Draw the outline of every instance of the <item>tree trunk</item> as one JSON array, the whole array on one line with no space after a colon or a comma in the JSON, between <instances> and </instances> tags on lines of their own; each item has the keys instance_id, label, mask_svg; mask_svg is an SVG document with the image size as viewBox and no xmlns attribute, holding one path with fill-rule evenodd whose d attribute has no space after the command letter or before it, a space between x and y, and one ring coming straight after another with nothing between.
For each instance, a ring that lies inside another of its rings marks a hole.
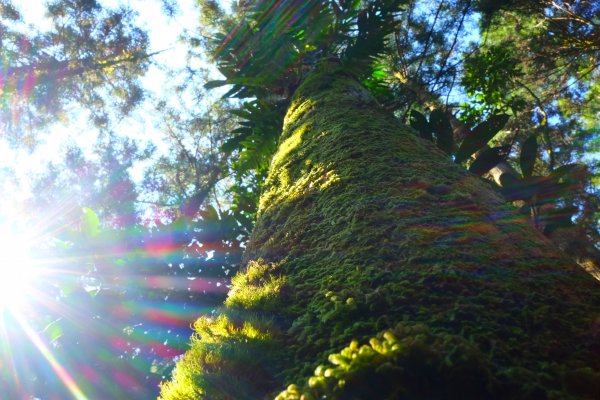
<instances>
[{"instance_id":1,"label":"tree trunk","mask_svg":"<svg viewBox=\"0 0 600 400\"><path fill-rule=\"evenodd\" d=\"M376 399L494 398L543 399L596 398L600 392L600 284L561 254L495 193L489 184L451 162L445 154L388 115L358 82L340 71L310 75L296 93L285 118L283 134L261 199L258 220L245 254L246 270L235 278L226 303L218 318L199 318L191 348L178 364L172 381L162 386L162 399L268 399L292 383L279 399L335 398ZM350 346L329 359L334 365L315 368L346 346Z\"/></svg>"}]
</instances>

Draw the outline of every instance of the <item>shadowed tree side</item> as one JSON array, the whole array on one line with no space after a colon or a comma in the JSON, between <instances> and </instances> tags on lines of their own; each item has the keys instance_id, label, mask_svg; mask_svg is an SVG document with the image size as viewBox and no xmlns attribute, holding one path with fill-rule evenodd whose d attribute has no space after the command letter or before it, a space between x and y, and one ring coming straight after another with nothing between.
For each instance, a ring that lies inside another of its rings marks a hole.
<instances>
[{"instance_id":1,"label":"shadowed tree side","mask_svg":"<svg viewBox=\"0 0 600 400\"><path fill-rule=\"evenodd\" d=\"M598 332L600 297L597 281L561 254L480 179L456 165L430 143L420 139L381 109L371 95L351 76L328 64L323 71L311 74L298 89L287 112L279 148L272 161L267 182L262 195L257 223L246 252L247 268L235 278L220 317L198 319L191 348L178 364L172 381L162 385L162 399L252 399L272 397L290 383L298 383L279 395L281 399L326 398L594 398L600 390L600 339ZM383 342L371 339L371 346L362 350L356 345L386 332ZM319 368L306 384L306 378L329 358L337 367ZM341 354L329 356L349 345Z\"/></svg>"}]
</instances>

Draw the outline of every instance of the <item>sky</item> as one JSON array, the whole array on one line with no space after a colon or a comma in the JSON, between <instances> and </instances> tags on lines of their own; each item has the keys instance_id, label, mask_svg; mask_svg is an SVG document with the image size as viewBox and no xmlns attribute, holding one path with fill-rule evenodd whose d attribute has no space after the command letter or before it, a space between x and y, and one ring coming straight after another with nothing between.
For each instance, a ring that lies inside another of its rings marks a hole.
<instances>
[{"instance_id":1,"label":"sky","mask_svg":"<svg viewBox=\"0 0 600 400\"><path fill-rule=\"evenodd\" d=\"M29 174L42 172L48 162L60 162L66 145L75 144L91 152L89 144L94 143L97 132L86 124L85 115L72 114L68 125L54 125L41 136L44 140L33 152L9 147L4 141L0 140L0 169L7 168L14 169L17 178L13 184L0 180L3 193L0 213L0 400L5 398L2 390L6 373L6 351L12 349L3 336L5 311L9 307L14 307L15 299L24 294L13 291L18 289L14 283L17 275L25 279L25 265L23 257L33 245L39 245L34 238L17 247L14 238L32 227L19 226L19 202L30 195L27 185ZM177 69L185 66L186 47L179 42L179 36L186 30L196 30L198 14L194 7L194 0L178 0L181 12L172 18L166 17L161 11L161 0L99 0L105 7L113 7L124 4L138 12L137 22L142 28L146 28L149 35L151 52L164 51L155 57L156 63L167 69ZM27 361L52 369L52 379L63 382L74 399L86 400L85 382L76 382L73 378L79 371L65 367L56 355L59 351L51 347L45 339L47 329L38 331L32 322L33 318L23 317L16 311L14 326L20 325L23 330L13 329L23 334L12 348L16 352L34 356L27 357ZM157 121L153 116L153 104L144 104L129 117L123 120L113 128L116 133L131 137L142 142L149 141L159 145L161 141L161 132L156 126ZM155 324L161 322L160 318L179 318L186 323L201 313L207 311L199 308L177 309L178 304L171 300L167 305L166 301L159 304L136 304L136 312L154 312ZM37 28L44 28L43 4L43 0L12 0L28 21ZM169 85L169 79L161 69L153 65L143 80L143 85L157 96L165 95L165 90ZM144 167L139 165L132 172L139 180ZM189 324L181 329L186 340L189 336ZM129 334L108 339L123 340L130 338ZM165 340L159 348L174 346ZM129 385L127 377L123 375L121 385ZM178 332L169 330L169 338ZM202 284L204 280L198 279L194 283ZM152 339L150 333L143 340ZM117 365L111 360L106 365ZM37 296L30 296L28 302ZM4 199L13 200L11 204ZM24 381L32 377L23 377ZM77 260L68 262L82 262Z\"/></svg>"},{"instance_id":2,"label":"sky","mask_svg":"<svg viewBox=\"0 0 600 400\"><path fill-rule=\"evenodd\" d=\"M162 0L100 0L103 6L110 8L125 4L138 13L136 22L148 32L151 52L162 52L154 57L155 64L151 66L142 81L144 87L157 96L164 96L164 89L168 87L169 79L162 68L157 68L157 64L168 70L174 70L185 66L186 46L179 41L180 35L187 30L193 32L198 26L198 13L195 7L195 0L177 0L180 12L170 19L161 10ZM49 162L60 163L65 146L76 145L91 155L92 147L86 144L94 142L98 132L89 126L85 114L77 114L75 107L75 112L70 114L68 125L58 124L51 126L45 134L40 135L42 141L32 152L22 149L11 148L6 142L0 140L0 169L7 168L14 169L16 181L4 183L4 188L10 190L17 203L31 195L28 177L32 174L41 174ZM161 139L161 132L156 128L157 122L153 117L153 104L146 102L129 116L114 126L113 130L118 134L130 137L142 144L150 142L158 148L157 156L167 149ZM14 4L22 13L28 23L42 30L48 24L44 16L44 0L14 0ZM130 171L134 180L139 182L142 178L145 165L140 163ZM0 212L0 221L15 213L6 205ZM221 3L227 8L231 0L222 0ZM218 73L213 67L212 72L217 79Z\"/></svg>"}]
</instances>

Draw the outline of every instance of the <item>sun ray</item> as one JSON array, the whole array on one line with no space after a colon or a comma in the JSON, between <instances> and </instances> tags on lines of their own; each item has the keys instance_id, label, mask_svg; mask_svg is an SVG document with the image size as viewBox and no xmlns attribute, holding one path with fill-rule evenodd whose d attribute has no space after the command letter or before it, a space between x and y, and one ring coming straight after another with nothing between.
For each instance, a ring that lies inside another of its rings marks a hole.
<instances>
[{"instance_id":1,"label":"sun ray","mask_svg":"<svg viewBox=\"0 0 600 400\"><path fill-rule=\"evenodd\" d=\"M4 322L4 311L0 310L0 356L0 371L2 371L0 378L5 379L12 379L16 390L19 391L21 384L15 361L14 355L10 346L9 333ZM10 374L10 378L6 376Z\"/></svg>"},{"instance_id":2,"label":"sun ray","mask_svg":"<svg viewBox=\"0 0 600 400\"><path fill-rule=\"evenodd\" d=\"M9 231L5 226L0 229L0 310L5 309L16 309L22 306L31 295L32 285L36 277L36 272L35 263L30 254L30 239L23 235Z\"/></svg>"},{"instance_id":3,"label":"sun ray","mask_svg":"<svg viewBox=\"0 0 600 400\"><path fill-rule=\"evenodd\" d=\"M77 400L86 400L88 399L69 372L62 366L44 342L31 326L17 312L14 316L29 339L35 346L47 361L53 370L61 381L73 396Z\"/></svg>"},{"instance_id":4,"label":"sun ray","mask_svg":"<svg viewBox=\"0 0 600 400\"><path fill-rule=\"evenodd\" d=\"M206 294L216 296L227 292L229 280L218 276L204 277L189 276L187 265L170 262L182 256L181 246L170 242L168 236L142 234L136 229L118 232L117 236L124 235L138 246L133 248L115 239L110 246L95 247L91 253L86 247L94 240L81 232L81 209L63 205L57 212L47 211L52 218L42 218L26 224L24 216L17 221L0 218L0 277L4 276L7 293L0 297L0 309L6 318L0 322L2 352L0 378L9 384L9 398L43 397L51 393L65 399L106 398L127 398L145 393L149 396L172 365L173 359L185 351L190 333L190 324L198 315L213 313L215 305L209 302L197 304L192 300ZM144 275L124 263L144 257L164 260L164 265ZM196 244L195 257L215 257L215 250L207 244ZM147 296L149 291L157 296Z\"/></svg>"},{"instance_id":5,"label":"sun ray","mask_svg":"<svg viewBox=\"0 0 600 400\"><path fill-rule=\"evenodd\" d=\"M14 388L19 394L24 388L21 383L14 352L26 343L21 340L15 340L15 332L24 333L23 338L31 343L43 357L64 386L76 400L84 400L88 399L71 374L53 353L48 345L36 330L27 320L39 313L41 305L46 309L64 309L49 294L38 288L51 275L55 280L59 275L63 280L66 271L60 271L49 267L53 260L38 260L31 256L31 248L34 243L38 244L40 238L35 238L20 234L10 229L6 225L0 227L0 313L2 317L0 324L2 359L3 368L12 370ZM17 324L9 323L16 320Z\"/></svg>"}]
</instances>

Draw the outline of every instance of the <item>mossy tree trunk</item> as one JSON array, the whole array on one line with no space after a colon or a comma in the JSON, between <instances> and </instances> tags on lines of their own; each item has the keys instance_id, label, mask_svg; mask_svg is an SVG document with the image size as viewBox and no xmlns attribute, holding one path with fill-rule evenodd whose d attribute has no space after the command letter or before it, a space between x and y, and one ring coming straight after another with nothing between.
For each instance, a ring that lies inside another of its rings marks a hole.
<instances>
[{"instance_id":1,"label":"mossy tree trunk","mask_svg":"<svg viewBox=\"0 0 600 400\"><path fill-rule=\"evenodd\" d=\"M320 398L462 398L595 398L600 392L600 288L598 282L566 258L498 196L487 183L454 164L431 143L424 141L383 111L359 82L341 72L312 74L297 91L285 118L283 134L261 199L259 217L245 255L247 266L236 278L219 318L200 318L191 348L178 364L172 381L162 386L163 399L253 399L273 397L291 383L297 383L279 395L281 399ZM330 358L331 368L320 367L306 384L317 366L345 347L345 351Z\"/></svg>"}]
</instances>

